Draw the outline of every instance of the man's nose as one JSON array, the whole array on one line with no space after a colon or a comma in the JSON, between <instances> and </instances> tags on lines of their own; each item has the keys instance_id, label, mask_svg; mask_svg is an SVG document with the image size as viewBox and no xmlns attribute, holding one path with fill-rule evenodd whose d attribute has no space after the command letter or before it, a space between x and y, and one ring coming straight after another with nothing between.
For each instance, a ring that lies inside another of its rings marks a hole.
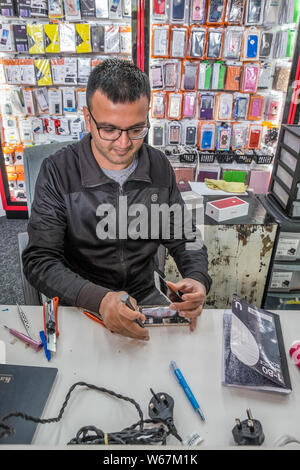
<instances>
[{"instance_id":1,"label":"man's nose","mask_svg":"<svg viewBox=\"0 0 300 470\"><path fill-rule=\"evenodd\" d=\"M121 133L120 137L117 140L118 144L123 148L123 147L126 148L131 145L131 141L128 135L127 131L122 130Z\"/></svg>"}]
</instances>

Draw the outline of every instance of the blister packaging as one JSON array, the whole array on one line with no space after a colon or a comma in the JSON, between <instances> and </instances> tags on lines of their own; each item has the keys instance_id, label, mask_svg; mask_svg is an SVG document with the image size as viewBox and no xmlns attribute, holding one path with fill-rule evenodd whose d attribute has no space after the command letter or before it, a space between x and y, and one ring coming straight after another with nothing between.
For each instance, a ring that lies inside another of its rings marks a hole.
<instances>
[{"instance_id":1,"label":"blister packaging","mask_svg":"<svg viewBox=\"0 0 300 470\"><path fill-rule=\"evenodd\" d=\"M119 30L119 26L113 24L111 25L105 25L105 53L117 53L120 51Z\"/></svg>"},{"instance_id":2,"label":"blister packaging","mask_svg":"<svg viewBox=\"0 0 300 470\"><path fill-rule=\"evenodd\" d=\"M49 111L49 115L60 115L63 113L62 100L62 93L61 89L57 88L49 88L48 91Z\"/></svg>"},{"instance_id":3,"label":"blister packaging","mask_svg":"<svg viewBox=\"0 0 300 470\"><path fill-rule=\"evenodd\" d=\"M196 115L197 94L196 92L187 92L183 94L182 114L182 118L187 118L191 119L195 117Z\"/></svg>"},{"instance_id":4,"label":"blister packaging","mask_svg":"<svg viewBox=\"0 0 300 470\"><path fill-rule=\"evenodd\" d=\"M15 46L13 30L13 26L9 24L5 24L3 23L1 24L0 25L0 51L3 52L10 52L15 51Z\"/></svg>"},{"instance_id":5,"label":"blister packaging","mask_svg":"<svg viewBox=\"0 0 300 470\"><path fill-rule=\"evenodd\" d=\"M87 106L86 97L86 88L78 88L80 89L76 89L76 95L77 107L78 111L83 111L83 108Z\"/></svg>"},{"instance_id":6,"label":"blister packaging","mask_svg":"<svg viewBox=\"0 0 300 470\"><path fill-rule=\"evenodd\" d=\"M173 122L168 122L167 129L167 139L168 145L177 145L181 144L181 130L182 132L181 126L181 122L179 121L171 121Z\"/></svg>"},{"instance_id":7,"label":"blister packaging","mask_svg":"<svg viewBox=\"0 0 300 470\"><path fill-rule=\"evenodd\" d=\"M46 87L41 87L43 88L36 89L33 91L37 106L38 113L40 114L44 114L49 112L48 92Z\"/></svg>"},{"instance_id":8,"label":"blister packaging","mask_svg":"<svg viewBox=\"0 0 300 470\"><path fill-rule=\"evenodd\" d=\"M266 25L277 25L278 23L279 16L281 7L281 0L266 0L264 11L264 19L263 24Z\"/></svg>"},{"instance_id":9,"label":"blister packaging","mask_svg":"<svg viewBox=\"0 0 300 470\"><path fill-rule=\"evenodd\" d=\"M173 23L184 23L188 21L188 0L169 0L170 4L170 21Z\"/></svg>"},{"instance_id":10,"label":"blister packaging","mask_svg":"<svg viewBox=\"0 0 300 470\"><path fill-rule=\"evenodd\" d=\"M23 95L21 91L21 88L18 87L10 89L9 98L12 108L12 110L13 114L24 115L25 113L25 109Z\"/></svg>"},{"instance_id":11,"label":"blister packaging","mask_svg":"<svg viewBox=\"0 0 300 470\"><path fill-rule=\"evenodd\" d=\"M219 125L221 126L217 126L217 132L216 149L219 151L229 151L230 147L231 139L231 134L232 130L230 126L228 125Z\"/></svg>"},{"instance_id":12,"label":"blister packaging","mask_svg":"<svg viewBox=\"0 0 300 470\"><path fill-rule=\"evenodd\" d=\"M165 89L168 91L175 91L179 89L180 85L180 72L181 62L177 60L168 60L164 65L164 77Z\"/></svg>"},{"instance_id":13,"label":"blister packaging","mask_svg":"<svg viewBox=\"0 0 300 470\"><path fill-rule=\"evenodd\" d=\"M77 83L80 85L87 84L88 80L91 70L91 59L89 58L78 58L77 63Z\"/></svg>"},{"instance_id":14,"label":"blister packaging","mask_svg":"<svg viewBox=\"0 0 300 470\"><path fill-rule=\"evenodd\" d=\"M149 77L150 75L150 81L151 89L154 90L162 90L164 87L164 66L163 62L155 61L150 66L150 72Z\"/></svg>"},{"instance_id":15,"label":"blister packaging","mask_svg":"<svg viewBox=\"0 0 300 470\"><path fill-rule=\"evenodd\" d=\"M197 62L184 61L182 65L181 84L181 90L186 91L193 91L197 89L198 71L198 66L199 66Z\"/></svg>"},{"instance_id":16,"label":"blister packaging","mask_svg":"<svg viewBox=\"0 0 300 470\"><path fill-rule=\"evenodd\" d=\"M247 28L244 33L243 38L242 54L241 56L244 61L246 60L255 61L253 60L258 60L259 56L260 34L260 30L256 28L252 27L253 28Z\"/></svg>"},{"instance_id":17,"label":"blister packaging","mask_svg":"<svg viewBox=\"0 0 300 470\"><path fill-rule=\"evenodd\" d=\"M181 26L177 25L175 26L171 26L170 29L170 57L175 58L183 58L186 56L187 48L188 32L188 28L185 26Z\"/></svg>"},{"instance_id":18,"label":"blister packaging","mask_svg":"<svg viewBox=\"0 0 300 470\"><path fill-rule=\"evenodd\" d=\"M236 93L234 93L233 106L233 111L232 115L233 119L237 120L241 120L246 119L247 113L248 112L249 96L248 94Z\"/></svg>"},{"instance_id":19,"label":"blister packaging","mask_svg":"<svg viewBox=\"0 0 300 470\"><path fill-rule=\"evenodd\" d=\"M96 16L96 5L95 0L80 0L80 9L82 18L86 19L87 18L95 18Z\"/></svg>"},{"instance_id":20,"label":"blister packaging","mask_svg":"<svg viewBox=\"0 0 300 470\"><path fill-rule=\"evenodd\" d=\"M47 18L48 16L48 1L46 0L33 0L35 1L31 1L31 15L32 17L43 18Z\"/></svg>"},{"instance_id":21,"label":"blister packaging","mask_svg":"<svg viewBox=\"0 0 300 470\"><path fill-rule=\"evenodd\" d=\"M155 147L163 147L166 145L165 132L165 121L161 120L162 121L154 121L151 123L150 134L150 138L151 144Z\"/></svg>"},{"instance_id":22,"label":"blister packaging","mask_svg":"<svg viewBox=\"0 0 300 470\"><path fill-rule=\"evenodd\" d=\"M252 63L248 62L250 63L245 63L243 64L243 68L241 84L241 92L250 93L256 93L258 85L258 82L260 70L260 64L258 63Z\"/></svg>"},{"instance_id":23,"label":"blister packaging","mask_svg":"<svg viewBox=\"0 0 300 470\"><path fill-rule=\"evenodd\" d=\"M199 127L199 134L198 145L201 150L215 150L216 144L216 126L215 122L211 122L203 123L202 124L200 120Z\"/></svg>"},{"instance_id":24,"label":"blister packaging","mask_svg":"<svg viewBox=\"0 0 300 470\"><path fill-rule=\"evenodd\" d=\"M264 117L266 121L270 121L273 123L277 123L279 122L280 114L282 106L282 95L273 93L266 97L265 102Z\"/></svg>"},{"instance_id":25,"label":"blister packaging","mask_svg":"<svg viewBox=\"0 0 300 470\"><path fill-rule=\"evenodd\" d=\"M249 128L248 141L248 148L251 149L255 149L260 148L262 135L263 127L262 125L256 124L250 124Z\"/></svg>"},{"instance_id":26,"label":"blister packaging","mask_svg":"<svg viewBox=\"0 0 300 470\"><path fill-rule=\"evenodd\" d=\"M203 24L205 23L206 15L206 0L191 0L190 5L190 23Z\"/></svg>"},{"instance_id":27,"label":"blister packaging","mask_svg":"<svg viewBox=\"0 0 300 470\"><path fill-rule=\"evenodd\" d=\"M194 25L191 25L189 31L189 38L188 57L193 59L198 58L203 58L204 56L206 44L206 37L207 31L205 27L198 27Z\"/></svg>"},{"instance_id":28,"label":"blister packaging","mask_svg":"<svg viewBox=\"0 0 300 470\"><path fill-rule=\"evenodd\" d=\"M288 88L289 79L291 67L291 64L285 64L281 65L276 65L275 67L273 79L273 89L277 91L279 91L286 92Z\"/></svg>"},{"instance_id":29,"label":"blister packaging","mask_svg":"<svg viewBox=\"0 0 300 470\"><path fill-rule=\"evenodd\" d=\"M62 0L48 0L48 17L52 19L57 18L63 18L63 4Z\"/></svg>"},{"instance_id":30,"label":"blister packaging","mask_svg":"<svg viewBox=\"0 0 300 470\"><path fill-rule=\"evenodd\" d=\"M225 79L226 73L226 64L223 62L217 61L213 63L212 72L211 85L211 89L216 90L223 90L224 88Z\"/></svg>"},{"instance_id":31,"label":"blister packaging","mask_svg":"<svg viewBox=\"0 0 300 470\"><path fill-rule=\"evenodd\" d=\"M258 86L259 89L271 89L272 87L273 73L273 64L270 62L261 62L260 73L259 75Z\"/></svg>"},{"instance_id":32,"label":"blister packaging","mask_svg":"<svg viewBox=\"0 0 300 470\"><path fill-rule=\"evenodd\" d=\"M248 110L248 117L247 115L248 120L261 120L263 112L264 106L264 96L260 95L255 95L255 94L250 96L250 98Z\"/></svg>"},{"instance_id":33,"label":"blister packaging","mask_svg":"<svg viewBox=\"0 0 300 470\"><path fill-rule=\"evenodd\" d=\"M132 50L131 41L131 32L132 34L131 26L127 25L125 26L119 26L119 30L120 50L120 54L131 54Z\"/></svg>"},{"instance_id":34,"label":"blister packaging","mask_svg":"<svg viewBox=\"0 0 300 470\"><path fill-rule=\"evenodd\" d=\"M256 26L262 24L264 11L265 1L266 0L247 0L246 7L244 22L245 25L251 25Z\"/></svg>"},{"instance_id":35,"label":"blister packaging","mask_svg":"<svg viewBox=\"0 0 300 470\"><path fill-rule=\"evenodd\" d=\"M48 53L56 53L60 52L59 33L59 26L56 24L44 24L45 42L45 52Z\"/></svg>"},{"instance_id":36,"label":"blister packaging","mask_svg":"<svg viewBox=\"0 0 300 470\"><path fill-rule=\"evenodd\" d=\"M206 58L209 59L221 59L222 57L223 42L224 32L224 28L216 28L210 27L209 29L208 27L207 37Z\"/></svg>"},{"instance_id":37,"label":"blister packaging","mask_svg":"<svg viewBox=\"0 0 300 470\"><path fill-rule=\"evenodd\" d=\"M226 2L223 0L208 0L207 15L206 24L211 25L219 25L224 24L225 15L226 9Z\"/></svg>"},{"instance_id":38,"label":"blister packaging","mask_svg":"<svg viewBox=\"0 0 300 470\"><path fill-rule=\"evenodd\" d=\"M28 23L27 26L28 47L30 55L31 54L44 54L45 52L44 37L44 31L43 26L42 24L32 23Z\"/></svg>"},{"instance_id":39,"label":"blister packaging","mask_svg":"<svg viewBox=\"0 0 300 470\"><path fill-rule=\"evenodd\" d=\"M243 21L244 14L245 0L228 0L227 5L225 21L226 24L231 25L241 25Z\"/></svg>"},{"instance_id":40,"label":"blister packaging","mask_svg":"<svg viewBox=\"0 0 300 470\"><path fill-rule=\"evenodd\" d=\"M193 146L197 145L197 141L198 121L196 120L192 120L188 119L190 120L185 120L181 121L182 123L182 144L185 145L189 146Z\"/></svg>"},{"instance_id":41,"label":"blister packaging","mask_svg":"<svg viewBox=\"0 0 300 470\"><path fill-rule=\"evenodd\" d=\"M23 97L25 110L25 114L31 116L35 115L35 109L33 93L31 88L23 88L22 93L23 91Z\"/></svg>"},{"instance_id":42,"label":"blister packaging","mask_svg":"<svg viewBox=\"0 0 300 470\"><path fill-rule=\"evenodd\" d=\"M209 61L201 61L199 65L198 82L198 89L201 90L209 90L211 87L211 80L213 68L213 62Z\"/></svg>"},{"instance_id":43,"label":"blister packaging","mask_svg":"<svg viewBox=\"0 0 300 470\"><path fill-rule=\"evenodd\" d=\"M96 8L96 17L99 18L107 18L109 17L108 0L95 0Z\"/></svg>"},{"instance_id":44,"label":"blister packaging","mask_svg":"<svg viewBox=\"0 0 300 470\"><path fill-rule=\"evenodd\" d=\"M155 24L152 27L152 38L151 53L152 57L168 57L169 47L169 25L161 24L163 25Z\"/></svg>"},{"instance_id":45,"label":"blister packaging","mask_svg":"<svg viewBox=\"0 0 300 470\"><path fill-rule=\"evenodd\" d=\"M0 3L0 15L6 17L11 17L15 16L16 13L15 8L15 4L13 0L7 0L5 1Z\"/></svg>"},{"instance_id":46,"label":"blister packaging","mask_svg":"<svg viewBox=\"0 0 300 470\"><path fill-rule=\"evenodd\" d=\"M151 114L152 118L160 119L164 119L165 118L166 110L166 93L164 92L154 91L156 92L152 92L151 101Z\"/></svg>"},{"instance_id":47,"label":"blister packaging","mask_svg":"<svg viewBox=\"0 0 300 470\"><path fill-rule=\"evenodd\" d=\"M235 60L240 58L241 51L242 45L243 33L244 31L242 27L234 27L228 26L225 31L224 45L223 54L223 58Z\"/></svg>"},{"instance_id":48,"label":"blister packaging","mask_svg":"<svg viewBox=\"0 0 300 470\"><path fill-rule=\"evenodd\" d=\"M215 114L214 112L215 116L214 118L219 121L226 121L231 120L232 116L233 102L233 94L229 93L220 93L216 95Z\"/></svg>"},{"instance_id":49,"label":"blister packaging","mask_svg":"<svg viewBox=\"0 0 300 470\"><path fill-rule=\"evenodd\" d=\"M109 0L109 6L108 4L109 12L109 18L114 20L121 19L122 17L122 0Z\"/></svg>"},{"instance_id":50,"label":"blister packaging","mask_svg":"<svg viewBox=\"0 0 300 470\"><path fill-rule=\"evenodd\" d=\"M230 91L238 91L240 88L240 82L242 70L242 63L229 63L228 61L227 65L226 80L225 84L224 89Z\"/></svg>"},{"instance_id":51,"label":"blister packaging","mask_svg":"<svg viewBox=\"0 0 300 470\"><path fill-rule=\"evenodd\" d=\"M199 119L202 120L209 120L213 119L214 104L215 100L215 95L211 93L201 93L199 97Z\"/></svg>"},{"instance_id":52,"label":"blister packaging","mask_svg":"<svg viewBox=\"0 0 300 470\"><path fill-rule=\"evenodd\" d=\"M18 119L18 121L19 129L21 142L23 142L27 144L32 144L34 140L34 138L32 130L32 118L28 117L22 117Z\"/></svg>"},{"instance_id":53,"label":"blister packaging","mask_svg":"<svg viewBox=\"0 0 300 470\"><path fill-rule=\"evenodd\" d=\"M68 21L73 21L80 20L81 18L80 8L80 4L79 0L64 0L64 4L65 18Z\"/></svg>"},{"instance_id":54,"label":"blister packaging","mask_svg":"<svg viewBox=\"0 0 300 470\"><path fill-rule=\"evenodd\" d=\"M232 131L231 146L232 150L241 150L247 147L248 131L248 127L250 126L246 123L237 122L232 124Z\"/></svg>"},{"instance_id":55,"label":"blister packaging","mask_svg":"<svg viewBox=\"0 0 300 470\"><path fill-rule=\"evenodd\" d=\"M75 52L76 50L75 33L75 24L73 23L60 23L59 25L60 47L60 51L63 52Z\"/></svg>"},{"instance_id":56,"label":"blister packaging","mask_svg":"<svg viewBox=\"0 0 300 470\"><path fill-rule=\"evenodd\" d=\"M267 31L262 31L261 36L260 46L259 57L264 59L267 58L271 57L272 53L272 49L274 38L274 32L270 30L265 30Z\"/></svg>"},{"instance_id":57,"label":"blister packaging","mask_svg":"<svg viewBox=\"0 0 300 470\"><path fill-rule=\"evenodd\" d=\"M168 18L167 4L166 0L153 0L152 3L152 16L155 21L158 20L166 21Z\"/></svg>"},{"instance_id":58,"label":"blister packaging","mask_svg":"<svg viewBox=\"0 0 300 470\"><path fill-rule=\"evenodd\" d=\"M47 59L36 59L34 61L36 73L37 86L45 86L52 85L52 78L50 65L50 61Z\"/></svg>"},{"instance_id":59,"label":"blister packaging","mask_svg":"<svg viewBox=\"0 0 300 470\"><path fill-rule=\"evenodd\" d=\"M90 31L90 25L86 23L84 24L76 24L75 26L76 48L76 53L88 53L92 52L91 42Z\"/></svg>"},{"instance_id":60,"label":"blister packaging","mask_svg":"<svg viewBox=\"0 0 300 470\"><path fill-rule=\"evenodd\" d=\"M27 30L26 25L22 24L14 24L13 27L13 31L15 46L15 50L20 53L28 52L28 47Z\"/></svg>"},{"instance_id":61,"label":"blister packaging","mask_svg":"<svg viewBox=\"0 0 300 470\"><path fill-rule=\"evenodd\" d=\"M101 24L92 24L91 27L91 38L92 48L93 52L100 52L104 53L105 49L105 25Z\"/></svg>"},{"instance_id":62,"label":"blister packaging","mask_svg":"<svg viewBox=\"0 0 300 470\"><path fill-rule=\"evenodd\" d=\"M67 87L69 88L63 88L63 108L64 112L75 112L76 110L76 102L75 89L73 88Z\"/></svg>"},{"instance_id":63,"label":"blister packaging","mask_svg":"<svg viewBox=\"0 0 300 470\"><path fill-rule=\"evenodd\" d=\"M172 93L172 92L168 94L167 113L167 118L171 120L180 120L182 116L182 105L183 97L182 93Z\"/></svg>"}]
</instances>

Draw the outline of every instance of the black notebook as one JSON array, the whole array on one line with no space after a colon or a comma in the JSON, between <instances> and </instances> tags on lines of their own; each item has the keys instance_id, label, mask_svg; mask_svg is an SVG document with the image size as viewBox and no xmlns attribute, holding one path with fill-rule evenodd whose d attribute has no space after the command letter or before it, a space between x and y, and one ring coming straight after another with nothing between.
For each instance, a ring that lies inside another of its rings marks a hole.
<instances>
[{"instance_id":1,"label":"black notebook","mask_svg":"<svg viewBox=\"0 0 300 470\"><path fill-rule=\"evenodd\" d=\"M279 315L256 307L234 295L232 299L232 311L226 310L223 317L223 374L222 381L223 385L290 394L292 390Z\"/></svg>"},{"instance_id":2,"label":"black notebook","mask_svg":"<svg viewBox=\"0 0 300 470\"><path fill-rule=\"evenodd\" d=\"M6 364L0 364L0 422L4 416L14 412L22 412L27 414L36 418L41 418L45 406L53 385L57 372L57 368L48 367L26 366ZM21 418L17 418L13 417L5 421L5 424L13 427L16 432L12 435L3 437L0 441L0 444L31 444L36 428L38 424Z\"/></svg>"}]
</instances>

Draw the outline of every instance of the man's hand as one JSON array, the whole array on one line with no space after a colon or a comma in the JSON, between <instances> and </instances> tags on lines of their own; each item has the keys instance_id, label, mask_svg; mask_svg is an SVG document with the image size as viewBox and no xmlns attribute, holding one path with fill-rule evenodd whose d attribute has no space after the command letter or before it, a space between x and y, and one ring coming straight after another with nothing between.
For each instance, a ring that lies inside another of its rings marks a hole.
<instances>
[{"instance_id":1,"label":"man's hand","mask_svg":"<svg viewBox=\"0 0 300 470\"><path fill-rule=\"evenodd\" d=\"M170 308L178 311L180 316L190 319L190 330L194 332L196 325L197 321L197 317L201 314L206 298L206 289L204 285L198 281L189 278L185 278L176 283L173 283L169 281L166 281L169 288L175 290L183 292L182 298L183 302L174 302L170 304ZM169 297L172 301L172 292Z\"/></svg>"},{"instance_id":2,"label":"man's hand","mask_svg":"<svg viewBox=\"0 0 300 470\"><path fill-rule=\"evenodd\" d=\"M149 333L147 329L141 327L133 321L139 318L145 322L145 316L136 310L134 311L125 305L121 300L122 295L127 294L124 291L118 292L109 291L103 298L100 305L99 311L107 328L112 331L121 335L137 339L149 340ZM134 298L130 298L132 304L135 308L138 306Z\"/></svg>"}]
</instances>

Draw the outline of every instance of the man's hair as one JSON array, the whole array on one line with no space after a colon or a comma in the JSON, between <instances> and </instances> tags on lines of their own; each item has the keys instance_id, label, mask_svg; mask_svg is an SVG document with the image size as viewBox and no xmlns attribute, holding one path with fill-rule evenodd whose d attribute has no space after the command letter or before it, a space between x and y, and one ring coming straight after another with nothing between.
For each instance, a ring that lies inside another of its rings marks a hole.
<instances>
[{"instance_id":1,"label":"man's hair","mask_svg":"<svg viewBox=\"0 0 300 470\"><path fill-rule=\"evenodd\" d=\"M107 59L93 69L88 80L86 93L87 105L90 109L94 93L98 90L105 94L108 99L115 103L133 102L137 100L142 96L147 96L149 102L151 93L149 80L146 74L142 72L139 68L132 63L121 59L111 58L112 59Z\"/></svg>"}]
</instances>

